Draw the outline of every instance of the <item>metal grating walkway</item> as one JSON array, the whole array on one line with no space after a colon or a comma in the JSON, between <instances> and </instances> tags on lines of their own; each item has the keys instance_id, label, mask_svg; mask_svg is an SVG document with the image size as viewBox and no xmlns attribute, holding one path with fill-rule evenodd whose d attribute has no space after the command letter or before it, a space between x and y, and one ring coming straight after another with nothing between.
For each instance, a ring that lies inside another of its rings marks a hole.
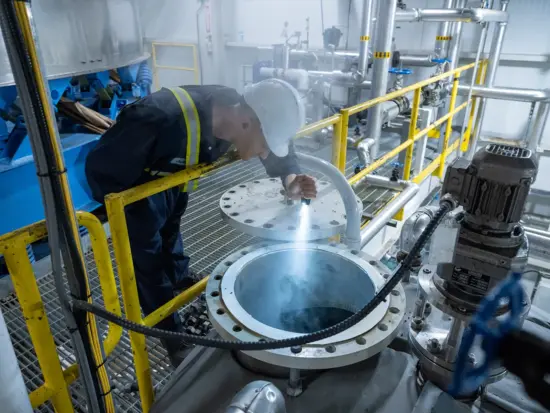
<instances>
[{"instance_id":1,"label":"metal grating walkway","mask_svg":"<svg viewBox=\"0 0 550 413\"><path fill-rule=\"evenodd\" d=\"M237 163L202 179L198 191L193 193L181 227L186 253L191 256L191 267L198 272L210 272L222 258L243 247L256 243L259 239L241 233L224 224L218 211L219 196L234 185L265 177L265 171L259 161ZM13 294L0 301L0 307L4 315L27 387L31 391L40 386L43 381L34 351L17 300ZM139 397L135 388L130 346L128 336L124 335L116 350L111 355L107 363L118 412L141 412ZM45 274L38 282L62 364L65 368L75 362L69 335L66 330L56 294L52 274ZM153 379L156 389L162 386L172 371L165 352L156 339L148 339ZM376 188L367 188L360 191L359 195L364 202L364 213L370 216L393 197L393 191ZM97 302L102 303L99 291L99 285L92 252L86 254L86 263L88 268L92 294ZM71 387L76 412L85 412L85 399L83 390L78 379ZM348 176L352 175L357 160L354 152L349 151L346 171ZM48 402L35 411L42 412L54 412L53 407ZM389 175L392 167L388 164L379 170L379 175ZM315 154L325 158L329 158L329 150L325 148ZM116 275L116 266L111 249L111 257ZM104 331L106 325L100 321L100 330Z\"/></svg>"}]
</instances>

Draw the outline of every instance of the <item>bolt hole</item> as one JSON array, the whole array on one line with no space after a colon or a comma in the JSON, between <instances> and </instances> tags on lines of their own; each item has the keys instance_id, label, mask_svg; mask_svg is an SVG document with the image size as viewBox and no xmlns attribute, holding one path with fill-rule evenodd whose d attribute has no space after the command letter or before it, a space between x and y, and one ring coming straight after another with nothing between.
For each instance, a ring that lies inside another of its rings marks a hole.
<instances>
[{"instance_id":1,"label":"bolt hole","mask_svg":"<svg viewBox=\"0 0 550 413\"><path fill-rule=\"evenodd\" d=\"M288 226L288 230L293 230L291 231L296 230L296 227L294 226Z\"/></svg>"},{"instance_id":2,"label":"bolt hole","mask_svg":"<svg viewBox=\"0 0 550 413\"><path fill-rule=\"evenodd\" d=\"M382 331L386 331L388 330L388 326L386 324L382 323L378 325L378 328Z\"/></svg>"},{"instance_id":3,"label":"bolt hole","mask_svg":"<svg viewBox=\"0 0 550 413\"><path fill-rule=\"evenodd\" d=\"M239 213L235 212L233 213L232 213L229 215L234 217L239 215Z\"/></svg>"},{"instance_id":4,"label":"bolt hole","mask_svg":"<svg viewBox=\"0 0 550 413\"><path fill-rule=\"evenodd\" d=\"M214 279L219 281L220 280L222 279L222 275L219 274L215 276Z\"/></svg>"},{"instance_id":5,"label":"bolt hole","mask_svg":"<svg viewBox=\"0 0 550 413\"><path fill-rule=\"evenodd\" d=\"M356 343L360 345L365 345L366 343L366 342L365 338L361 337L357 337L359 338L356 338Z\"/></svg>"},{"instance_id":6,"label":"bolt hole","mask_svg":"<svg viewBox=\"0 0 550 413\"><path fill-rule=\"evenodd\" d=\"M368 262L370 263L369 264L374 266L377 265L377 262L372 260Z\"/></svg>"},{"instance_id":7,"label":"bolt hole","mask_svg":"<svg viewBox=\"0 0 550 413\"><path fill-rule=\"evenodd\" d=\"M256 183L254 184L258 184L261 182L257 180L256 180L252 182Z\"/></svg>"},{"instance_id":8,"label":"bolt hole","mask_svg":"<svg viewBox=\"0 0 550 413\"><path fill-rule=\"evenodd\" d=\"M325 181L321 181L320 184L322 185L326 185L329 183Z\"/></svg>"},{"instance_id":9,"label":"bolt hole","mask_svg":"<svg viewBox=\"0 0 550 413\"><path fill-rule=\"evenodd\" d=\"M225 310L224 310L220 308L221 309L219 309L215 312L219 315L221 315L225 314Z\"/></svg>"},{"instance_id":10,"label":"bolt hole","mask_svg":"<svg viewBox=\"0 0 550 413\"><path fill-rule=\"evenodd\" d=\"M232 199L229 197L224 197L223 200L228 201Z\"/></svg>"},{"instance_id":11,"label":"bolt hole","mask_svg":"<svg viewBox=\"0 0 550 413\"><path fill-rule=\"evenodd\" d=\"M326 346L325 349L328 353L334 353L336 351L336 347L333 345L328 345L330 346Z\"/></svg>"},{"instance_id":12,"label":"bolt hole","mask_svg":"<svg viewBox=\"0 0 550 413\"><path fill-rule=\"evenodd\" d=\"M320 226L315 224L311 226L311 229L315 230L319 230L320 228Z\"/></svg>"},{"instance_id":13,"label":"bolt hole","mask_svg":"<svg viewBox=\"0 0 550 413\"><path fill-rule=\"evenodd\" d=\"M231 266L233 263L234 262L228 261L223 264L226 266Z\"/></svg>"},{"instance_id":14,"label":"bolt hole","mask_svg":"<svg viewBox=\"0 0 550 413\"><path fill-rule=\"evenodd\" d=\"M398 290L392 290L391 294L394 296L399 296L400 294Z\"/></svg>"},{"instance_id":15,"label":"bolt hole","mask_svg":"<svg viewBox=\"0 0 550 413\"><path fill-rule=\"evenodd\" d=\"M269 180L273 182L276 182L278 180L274 178L270 178Z\"/></svg>"},{"instance_id":16,"label":"bolt hole","mask_svg":"<svg viewBox=\"0 0 550 413\"><path fill-rule=\"evenodd\" d=\"M229 205L225 205L224 208L227 209L231 208L231 206Z\"/></svg>"},{"instance_id":17,"label":"bolt hole","mask_svg":"<svg viewBox=\"0 0 550 413\"><path fill-rule=\"evenodd\" d=\"M250 224L254 222L254 220L250 219L246 219L244 222L248 224Z\"/></svg>"},{"instance_id":18,"label":"bolt hole","mask_svg":"<svg viewBox=\"0 0 550 413\"><path fill-rule=\"evenodd\" d=\"M356 255L360 254L359 253L359 251L357 250L351 250L351 254Z\"/></svg>"},{"instance_id":19,"label":"bolt hole","mask_svg":"<svg viewBox=\"0 0 550 413\"><path fill-rule=\"evenodd\" d=\"M242 184L243 185L239 185L240 188L246 188L246 185Z\"/></svg>"},{"instance_id":20,"label":"bolt hole","mask_svg":"<svg viewBox=\"0 0 550 413\"><path fill-rule=\"evenodd\" d=\"M241 251L241 255L245 255L249 252L246 251Z\"/></svg>"},{"instance_id":21,"label":"bolt hole","mask_svg":"<svg viewBox=\"0 0 550 413\"><path fill-rule=\"evenodd\" d=\"M257 341L261 342L266 342L266 340L262 338Z\"/></svg>"},{"instance_id":22,"label":"bolt hole","mask_svg":"<svg viewBox=\"0 0 550 413\"><path fill-rule=\"evenodd\" d=\"M241 332L242 330L242 328L240 326L236 325L233 327L233 331L236 332Z\"/></svg>"},{"instance_id":23,"label":"bolt hole","mask_svg":"<svg viewBox=\"0 0 550 413\"><path fill-rule=\"evenodd\" d=\"M392 314L397 314L401 311L396 307L390 307L389 310Z\"/></svg>"},{"instance_id":24,"label":"bolt hole","mask_svg":"<svg viewBox=\"0 0 550 413\"><path fill-rule=\"evenodd\" d=\"M273 226L273 224L267 223L262 226L265 228L272 228Z\"/></svg>"},{"instance_id":25,"label":"bolt hole","mask_svg":"<svg viewBox=\"0 0 550 413\"><path fill-rule=\"evenodd\" d=\"M341 223L337 222L339 221L334 220L330 221L330 224L333 225L338 225Z\"/></svg>"},{"instance_id":26,"label":"bolt hole","mask_svg":"<svg viewBox=\"0 0 550 413\"><path fill-rule=\"evenodd\" d=\"M228 191L229 193L233 194L237 191L233 190Z\"/></svg>"},{"instance_id":27,"label":"bolt hole","mask_svg":"<svg viewBox=\"0 0 550 413\"><path fill-rule=\"evenodd\" d=\"M219 292L217 291L213 291L211 294L212 297L217 297L219 296Z\"/></svg>"},{"instance_id":28,"label":"bolt hole","mask_svg":"<svg viewBox=\"0 0 550 413\"><path fill-rule=\"evenodd\" d=\"M388 279L390 275L386 273L387 274L383 274L383 278L386 279Z\"/></svg>"}]
</instances>

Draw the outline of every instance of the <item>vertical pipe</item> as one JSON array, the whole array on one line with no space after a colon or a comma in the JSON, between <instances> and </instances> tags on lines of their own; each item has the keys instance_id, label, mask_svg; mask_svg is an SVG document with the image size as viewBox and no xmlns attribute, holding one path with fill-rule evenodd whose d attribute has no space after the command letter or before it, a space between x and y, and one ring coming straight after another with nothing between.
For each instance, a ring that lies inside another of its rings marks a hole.
<instances>
[{"instance_id":1,"label":"vertical pipe","mask_svg":"<svg viewBox=\"0 0 550 413\"><path fill-rule=\"evenodd\" d=\"M446 161L448 145L451 137L452 131L452 126L453 116L450 116L447 122L441 153L440 161L439 166L436 172L437 176L442 180L444 172ZM453 82L453 86L450 99L449 112L452 112L455 108L460 74L454 74Z\"/></svg>"},{"instance_id":2,"label":"vertical pipe","mask_svg":"<svg viewBox=\"0 0 550 413\"><path fill-rule=\"evenodd\" d=\"M446 21L440 23L436 37L436 41L435 45L434 52L436 58L442 58L447 57L447 47L451 38L450 34L451 22ZM453 8L454 0L444 0L442 8L447 9Z\"/></svg>"},{"instance_id":3,"label":"vertical pipe","mask_svg":"<svg viewBox=\"0 0 550 413\"><path fill-rule=\"evenodd\" d=\"M285 70L289 69L290 59L290 46L286 43L285 43L282 48L282 68Z\"/></svg>"},{"instance_id":4,"label":"vertical pipe","mask_svg":"<svg viewBox=\"0 0 550 413\"><path fill-rule=\"evenodd\" d=\"M0 404L3 413L32 413L32 409L25 385L23 379L4 319L0 309Z\"/></svg>"},{"instance_id":5,"label":"vertical pipe","mask_svg":"<svg viewBox=\"0 0 550 413\"><path fill-rule=\"evenodd\" d=\"M489 59L489 64L487 70L487 76L485 86L490 87L494 86L494 82L496 77L496 73L498 68L502 51L503 43L507 27L507 22L499 22L493 37ZM476 151L477 144L481 135L486 108L487 100L483 98L479 98L479 108L473 138L467 154L468 159L472 159ZM507 11L509 0L501 0L501 11Z\"/></svg>"},{"instance_id":6,"label":"vertical pipe","mask_svg":"<svg viewBox=\"0 0 550 413\"><path fill-rule=\"evenodd\" d=\"M463 28L464 22L458 21L453 24L453 28L451 37L449 45L448 57L451 61L450 66L450 71L458 67L459 56L461 39L462 35ZM456 6L459 8L464 8L466 4L466 0L457 0Z\"/></svg>"},{"instance_id":7,"label":"vertical pipe","mask_svg":"<svg viewBox=\"0 0 550 413\"><path fill-rule=\"evenodd\" d=\"M369 44L371 31L374 0L364 0L363 3L362 19L360 37L360 42L358 70L365 80L368 71L368 46Z\"/></svg>"},{"instance_id":8,"label":"vertical pipe","mask_svg":"<svg viewBox=\"0 0 550 413\"><path fill-rule=\"evenodd\" d=\"M373 68L373 75L371 93L371 99L382 96L386 93L391 59L391 52L397 4L397 0L387 0L379 4L379 13L377 21L377 25L375 47L373 54L374 61ZM382 122L382 108L379 104L369 110L367 129L367 137L373 139L372 154L373 159L377 159L379 150Z\"/></svg>"},{"instance_id":9,"label":"vertical pipe","mask_svg":"<svg viewBox=\"0 0 550 413\"><path fill-rule=\"evenodd\" d=\"M461 152L465 152L467 149L469 144L473 120L476 108L476 101L470 102L473 88L471 87L469 91L467 101L469 101L468 106L466 107L460 138L461 142L457 148L457 156L459 156ZM473 70L470 85L480 84L482 74L484 66L484 64L480 64L480 59L485 43L488 31L488 23L482 23L482 28L480 36L480 40L476 54L475 62L476 64Z\"/></svg>"}]
</instances>

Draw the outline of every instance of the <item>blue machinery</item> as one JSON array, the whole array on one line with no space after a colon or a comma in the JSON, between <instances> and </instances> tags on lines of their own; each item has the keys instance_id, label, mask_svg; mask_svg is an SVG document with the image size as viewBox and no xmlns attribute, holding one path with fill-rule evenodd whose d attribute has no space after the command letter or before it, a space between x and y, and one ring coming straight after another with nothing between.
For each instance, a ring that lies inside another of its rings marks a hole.
<instances>
[{"instance_id":1,"label":"blue machinery","mask_svg":"<svg viewBox=\"0 0 550 413\"><path fill-rule=\"evenodd\" d=\"M21 110L18 105L17 92L15 85L0 87L0 185L2 197L2 218L0 222L0 235L4 234L43 219L44 215L40 192L27 131ZM106 71L85 75L49 80L51 99L55 107L62 97L75 101L106 116L111 119L115 119L121 108L150 92L152 77L150 70L145 61L111 71ZM100 205L91 198L84 172L85 157L95 145L100 135L93 133L57 111L59 128L73 199L78 210L91 211Z\"/></svg>"}]
</instances>

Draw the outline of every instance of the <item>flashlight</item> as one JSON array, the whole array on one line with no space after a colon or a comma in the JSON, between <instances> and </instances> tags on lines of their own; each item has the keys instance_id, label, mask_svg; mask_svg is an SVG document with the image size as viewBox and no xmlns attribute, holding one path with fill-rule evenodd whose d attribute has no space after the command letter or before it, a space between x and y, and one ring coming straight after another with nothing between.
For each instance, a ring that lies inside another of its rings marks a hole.
<instances>
[{"instance_id":1,"label":"flashlight","mask_svg":"<svg viewBox=\"0 0 550 413\"><path fill-rule=\"evenodd\" d=\"M309 207L311 200L312 199L303 198L302 196L301 200L301 204L304 205L308 205Z\"/></svg>"}]
</instances>

